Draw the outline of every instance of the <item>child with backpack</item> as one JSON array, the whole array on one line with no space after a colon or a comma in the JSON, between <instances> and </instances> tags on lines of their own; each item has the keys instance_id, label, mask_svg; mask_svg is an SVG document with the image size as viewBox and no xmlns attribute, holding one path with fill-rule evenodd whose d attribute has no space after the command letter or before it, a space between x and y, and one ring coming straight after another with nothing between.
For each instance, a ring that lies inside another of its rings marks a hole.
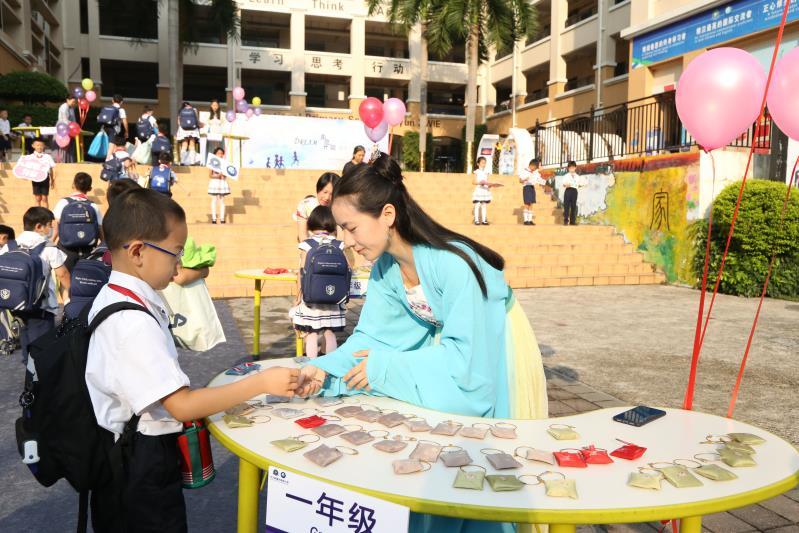
<instances>
[{"instance_id":1,"label":"child with backpack","mask_svg":"<svg viewBox=\"0 0 799 533\"><path fill-rule=\"evenodd\" d=\"M177 182L177 178L175 174L171 169L171 157L169 153L161 152L158 157L158 165L152 167L148 180L148 188L170 197L172 196L171 187Z\"/></svg>"},{"instance_id":2,"label":"child with backpack","mask_svg":"<svg viewBox=\"0 0 799 533\"><path fill-rule=\"evenodd\" d=\"M77 261L89 255L102 238L101 230L102 214L98 205L90 201L87 195L92 189L92 178L88 173L80 172L73 178L73 193L57 202L54 212L55 222L53 241L57 243L58 248L67 255L66 266L71 273Z\"/></svg>"},{"instance_id":3,"label":"child with backpack","mask_svg":"<svg viewBox=\"0 0 799 533\"><path fill-rule=\"evenodd\" d=\"M150 160L153 166L157 164L161 153L168 153L171 161L172 159L172 144L169 138L160 129L156 131L156 136L151 147L151 158Z\"/></svg>"},{"instance_id":4,"label":"child with backpack","mask_svg":"<svg viewBox=\"0 0 799 533\"><path fill-rule=\"evenodd\" d=\"M309 238L299 243L300 255L300 273L298 277L297 292L293 314L294 329L305 333L306 355L310 358L317 358L319 334L323 335L327 354L338 348L335 332L343 331L346 325L346 301L348 297L350 284L350 271L344 251L344 243L334 238L337 228L332 212L328 206L317 206L310 214L307 220ZM323 265L318 259L324 259Z\"/></svg>"},{"instance_id":5,"label":"child with backpack","mask_svg":"<svg viewBox=\"0 0 799 533\"><path fill-rule=\"evenodd\" d=\"M55 177L52 169L57 165L50 155L44 152L45 146L45 142L41 137L37 137L32 144L34 150L33 155L35 157L46 166L50 168L48 179L38 182L32 182L32 187L35 205L49 210L49 194L50 188L55 186Z\"/></svg>"},{"instance_id":6,"label":"child with backpack","mask_svg":"<svg viewBox=\"0 0 799 533\"><path fill-rule=\"evenodd\" d=\"M124 108L122 108L123 99L121 95L115 94L112 98L112 106L103 106L98 114L97 122L103 129L108 136L109 144L106 160L111 159L119 146L124 147L126 140L129 136L127 116Z\"/></svg>"},{"instance_id":7,"label":"child with backpack","mask_svg":"<svg viewBox=\"0 0 799 533\"><path fill-rule=\"evenodd\" d=\"M15 240L15 233L14 229L9 226L0 224L0 247L4 246L11 240Z\"/></svg>"},{"instance_id":8,"label":"child with backpack","mask_svg":"<svg viewBox=\"0 0 799 533\"><path fill-rule=\"evenodd\" d=\"M154 111L151 105L145 105L142 114L138 120L136 126L136 140L138 144L154 140L158 130L157 121L154 116Z\"/></svg>"},{"instance_id":9,"label":"child with backpack","mask_svg":"<svg viewBox=\"0 0 799 533\"><path fill-rule=\"evenodd\" d=\"M22 349L23 363L27 361L28 347L31 342L54 327L56 314L59 308L55 282L50 274L54 272L64 294L68 292L70 285L70 276L65 264L67 258L65 253L57 248L50 240L53 234L54 214L47 209L42 207L30 207L23 216L23 232L14 240L9 241L0 251L0 303L0 308L7 309L23 322L24 326L20 334L20 341Z\"/></svg>"},{"instance_id":10,"label":"child with backpack","mask_svg":"<svg viewBox=\"0 0 799 533\"><path fill-rule=\"evenodd\" d=\"M185 165L194 165L199 163L199 158L197 152L197 147L200 137L200 133L199 129L200 125L198 111L188 102L184 101L178 115L177 119L179 126L175 137L176 141L180 142L180 164Z\"/></svg>"},{"instance_id":11,"label":"child with backpack","mask_svg":"<svg viewBox=\"0 0 799 533\"><path fill-rule=\"evenodd\" d=\"M225 212L224 197L231 193L229 184L225 175L213 169L210 172L210 178L208 188L208 193L211 197L211 212L212 224L217 224L217 202L219 205L219 219L222 225L226 223L225 216ZM226 152L221 148L216 148L212 154L223 159Z\"/></svg>"},{"instance_id":12,"label":"child with backpack","mask_svg":"<svg viewBox=\"0 0 799 533\"><path fill-rule=\"evenodd\" d=\"M125 531L185 532L187 528L177 441L185 422L203 418L265 393L291 397L298 385L299 370L279 367L270 368L224 386L190 389L188 378L182 370L169 328L169 320L163 301L156 291L163 290L173 278L187 237L186 215L182 208L171 199L148 190L132 190L117 198L104 219L104 231L112 257L113 270L108 283L97 296L89 313L89 321L104 317L114 304L124 303L138 307L113 313L94 329L86 356L85 382L98 425L123 442L118 456L122 464L118 480L93 491L91 501L93 530L99 533ZM105 445L111 445L116 438L109 438Z\"/></svg>"}]
</instances>

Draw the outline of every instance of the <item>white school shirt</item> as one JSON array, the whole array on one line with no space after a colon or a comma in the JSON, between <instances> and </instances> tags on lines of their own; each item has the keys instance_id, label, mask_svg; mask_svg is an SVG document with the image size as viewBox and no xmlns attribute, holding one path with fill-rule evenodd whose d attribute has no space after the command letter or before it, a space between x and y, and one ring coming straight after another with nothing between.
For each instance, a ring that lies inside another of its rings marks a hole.
<instances>
[{"instance_id":1,"label":"white school shirt","mask_svg":"<svg viewBox=\"0 0 799 533\"><path fill-rule=\"evenodd\" d=\"M488 169L478 169L480 168L474 170L476 184L480 186L488 186L484 184L488 181L491 174Z\"/></svg>"},{"instance_id":2,"label":"white school shirt","mask_svg":"<svg viewBox=\"0 0 799 533\"><path fill-rule=\"evenodd\" d=\"M25 131L23 134L26 138L31 139L35 139L37 134L33 131ZM19 127L23 127L27 128L29 127L33 127L33 126L24 122L22 122L17 126Z\"/></svg>"},{"instance_id":3,"label":"white school shirt","mask_svg":"<svg viewBox=\"0 0 799 533\"><path fill-rule=\"evenodd\" d=\"M573 188L580 189L586 186L586 177L575 174L568 173L564 176L563 185L564 188Z\"/></svg>"},{"instance_id":4,"label":"white school shirt","mask_svg":"<svg viewBox=\"0 0 799 533\"><path fill-rule=\"evenodd\" d=\"M126 119L127 118L125 109L121 107L122 106L118 103L112 103L113 107L115 107L119 109L119 116L120 122Z\"/></svg>"},{"instance_id":5,"label":"white school shirt","mask_svg":"<svg viewBox=\"0 0 799 533\"><path fill-rule=\"evenodd\" d=\"M546 183L538 170L531 171L525 167L520 173L520 178L522 179L525 186L543 185Z\"/></svg>"},{"instance_id":6,"label":"white school shirt","mask_svg":"<svg viewBox=\"0 0 799 533\"><path fill-rule=\"evenodd\" d=\"M6 119L0 119L0 135L10 135L11 132L10 125L9 121Z\"/></svg>"},{"instance_id":7,"label":"white school shirt","mask_svg":"<svg viewBox=\"0 0 799 533\"><path fill-rule=\"evenodd\" d=\"M58 201L53 212L56 221L60 221L63 210L68 204L67 198L72 198L81 201L87 201L95 211L98 224L101 225L103 218L102 214L98 205L92 202L89 202L87 197L81 193L74 193L69 196Z\"/></svg>"},{"instance_id":8,"label":"white school shirt","mask_svg":"<svg viewBox=\"0 0 799 533\"><path fill-rule=\"evenodd\" d=\"M45 164L51 169L57 165L50 154L44 153L33 152L32 156L33 155L38 159L42 159Z\"/></svg>"},{"instance_id":9,"label":"white school shirt","mask_svg":"<svg viewBox=\"0 0 799 533\"><path fill-rule=\"evenodd\" d=\"M162 299L144 280L113 270L108 282L129 289L141 298L158 321L138 310L125 310L112 315L96 329L90 340L86 370L86 382L98 424L118 435L135 412L141 416L138 426L139 433L152 436L176 433L182 431L182 424L170 415L159 400L181 388L189 386L189 379L180 368L177 352L169 328L169 319ZM133 299L106 286L100 291L91 308L89 316L90 322L104 307L117 302L139 303Z\"/></svg>"},{"instance_id":10,"label":"white school shirt","mask_svg":"<svg viewBox=\"0 0 799 533\"><path fill-rule=\"evenodd\" d=\"M43 263L43 272L48 282L47 294L41 305L42 309L55 315L59 308L55 281L51 275L51 271L63 266L67 258L66 254L61 250L57 248L53 244L48 242L48 244L43 250L40 256ZM22 247L31 249L48 240L44 236L33 231L23 231L16 239L17 243ZM9 248L5 244L0 250L0 255L7 253Z\"/></svg>"}]
</instances>

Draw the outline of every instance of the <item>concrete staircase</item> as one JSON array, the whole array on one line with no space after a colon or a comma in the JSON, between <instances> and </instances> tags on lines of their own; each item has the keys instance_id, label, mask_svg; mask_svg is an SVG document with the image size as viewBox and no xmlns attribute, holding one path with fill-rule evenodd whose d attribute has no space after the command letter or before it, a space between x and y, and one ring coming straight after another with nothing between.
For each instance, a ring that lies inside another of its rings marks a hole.
<instances>
[{"instance_id":1,"label":"concrete staircase","mask_svg":"<svg viewBox=\"0 0 799 533\"><path fill-rule=\"evenodd\" d=\"M609 226L562 226L562 214L554 201L539 190L535 226L521 226L521 188L514 177L496 177L507 186L494 189L494 199L489 208L489 226L472 225L471 178L462 174L431 174L407 173L405 182L415 199L438 221L493 248L506 258L506 277L513 288L664 283L665 278ZM240 180L231 182L232 194L227 197L228 225L210 225L210 200L207 191L208 169L177 167L179 183L173 188L174 198L186 209L190 234L197 242L216 244L219 258L208 280L209 289L214 297L239 297L253 294L253 281L234 278L236 270L272 267L296 268L299 264L296 243L296 225L290 217L300 199L314 192L315 181L320 173L316 171L243 169ZM30 183L13 177L10 164L0 165L0 222L21 231L22 214L32 203ZM69 164L56 167L56 188L51 191L50 202L52 208L59 198L69 193L72 178L77 171L87 171L96 179L92 199L105 207L105 183L99 180L99 164ZM264 295L286 295L295 291L292 283L265 282Z\"/></svg>"}]
</instances>

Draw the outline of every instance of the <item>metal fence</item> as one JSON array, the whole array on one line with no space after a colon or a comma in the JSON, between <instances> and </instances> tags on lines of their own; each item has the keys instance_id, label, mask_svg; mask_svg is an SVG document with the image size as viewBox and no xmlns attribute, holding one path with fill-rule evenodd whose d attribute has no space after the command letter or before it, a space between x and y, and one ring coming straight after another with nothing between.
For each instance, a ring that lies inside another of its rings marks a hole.
<instances>
[{"instance_id":1,"label":"metal fence","mask_svg":"<svg viewBox=\"0 0 799 533\"><path fill-rule=\"evenodd\" d=\"M537 123L529 130L533 137L537 155L542 161L542 166L564 166L570 159L580 163L604 162L630 157L687 151L697 144L683 125L677 113L674 92L670 91L662 94L604 108L592 108L587 112L544 123ZM748 148L754 138L756 150L761 153L769 151L771 144L772 122L767 114L758 128L756 123L729 145Z\"/></svg>"}]
</instances>

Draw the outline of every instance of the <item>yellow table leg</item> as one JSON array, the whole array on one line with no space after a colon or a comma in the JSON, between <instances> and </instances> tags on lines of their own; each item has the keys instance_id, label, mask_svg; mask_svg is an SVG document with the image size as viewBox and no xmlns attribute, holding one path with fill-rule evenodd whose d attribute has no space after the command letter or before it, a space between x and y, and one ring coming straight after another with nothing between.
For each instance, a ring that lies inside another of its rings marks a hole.
<instances>
[{"instance_id":1,"label":"yellow table leg","mask_svg":"<svg viewBox=\"0 0 799 533\"><path fill-rule=\"evenodd\" d=\"M75 137L76 155L76 162L81 163L83 162L82 145L81 136L80 134Z\"/></svg>"},{"instance_id":2,"label":"yellow table leg","mask_svg":"<svg viewBox=\"0 0 799 533\"><path fill-rule=\"evenodd\" d=\"M303 355L304 349L303 342L303 338L300 333L301 332L297 331L295 332L296 336L296 349L295 353L296 357L300 357Z\"/></svg>"},{"instance_id":3,"label":"yellow table leg","mask_svg":"<svg viewBox=\"0 0 799 533\"><path fill-rule=\"evenodd\" d=\"M680 533L701 533L702 529L702 516L696 516L694 517L690 517L684 518L680 520Z\"/></svg>"},{"instance_id":4,"label":"yellow table leg","mask_svg":"<svg viewBox=\"0 0 799 533\"><path fill-rule=\"evenodd\" d=\"M258 467L243 459L239 459L238 498L238 533L256 533L258 530L258 494L260 471Z\"/></svg>"},{"instance_id":5,"label":"yellow table leg","mask_svg":"<svg viewBox=\"0 0 799 533\"><path fill-rule=\"evenodd\" d=\"M262 281L258 279L255 280L254 297L254 311L253 342L252 357L257 360L259 358L260 348L260 319L261 297L261 293Z\"/></svg>"},{"instance_id":6,"label":"yellow table leg","mask_svg":"<svg viewBox=\"0 0 799 533\"><path fill-rule=\"evenodd\" d=\"M572 524L550 524L549 529L549 533L575 533L576 530L576 526Z\"/></svg>"}]
</instances>

